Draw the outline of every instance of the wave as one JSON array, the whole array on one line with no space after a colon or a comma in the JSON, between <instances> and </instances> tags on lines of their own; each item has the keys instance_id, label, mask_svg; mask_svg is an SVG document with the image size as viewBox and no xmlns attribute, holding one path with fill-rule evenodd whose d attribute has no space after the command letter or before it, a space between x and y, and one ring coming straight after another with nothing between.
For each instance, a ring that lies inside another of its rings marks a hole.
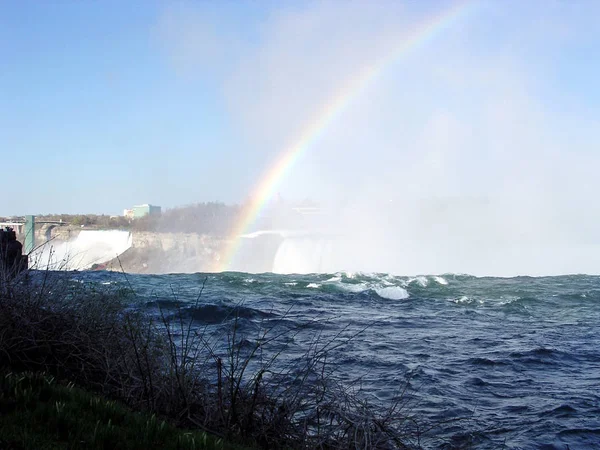
<instances>
[{"instance_id":1,"label":"wave","mask_svg":"<svg viewBox=\"0 0 600 450\"><path fill-rule=\"evenodd\" d=\"M468 363L477 366L493 366L506 365L507 363L503 361L496 361L488 358L482 357L474 357L476 358L472 358L467 361Z\"/></svg>"},{"instance_id":2,"label":"wave","mask_svg":"<svg viewBox=\"0 0 600 450\"><path fill-rule=\"evenodd\" d=\"M600 277L570 277L570 284L565 284L566 277L512 279L487 277L483 278L453 274L433 275L399 276L383 273L355 272L342 271L322 274L303 274L287 275L268 273L250 275L244 272L229 272L218 274L160 275L152 279L140 278L141 285L146 286L152 285L155 292L165 291L162 296L167 297L172 293L163 286L176 285L186 285L191 281L198 287L187 296L185 290L181 291L182 301L193 301L205 277L209 277L207 288L214 293L222 293L237 302L258 295L270 301L286 298L310 298L318 303L331 300L341 294L346 298L379 299L398 301L410 298L416 304L426 304L428 308L438 308L441 301L459 308L478 309L482 311L501 311L507 315L530 316L540 310L557 311L568 304L575 321L578 309L595 307L600 291ZM137 278L143 275L131 275Z\"/></svg>"},{"instance_id":3,"label":"wave","mask_svg":"<svg viewBox=\"0 0 600 450\"><path fill-rule=\"evenodd\" d=\"M448 281L444 278L440 276L434 276L432 277L438 284L443 285L448 285Z\"/></svg>"},{"instance_id":4,"label":"wave","mask_svg":"<svg viewBox=\"0 0 600 450\"><path fill-rule=\"evenodd\" d=\"M410 278L406 283L409 284L416 283L420 286L423 287L427 287L429 283L429 280L424 276L418 276L414 278Z\"/></svg>"},{"instance_id":5,"label":"wave","mask_svg":"<svg viewBox=\"0 0 600 450\"><path fill-rule=\"evenodd\" d=\"M561 418L573 416L577 414L578 410L574 407L568 404L564 404L559 406L548 411L544 411L539 415L544 416L550 415Z\"/></svg>"},{"instance_id":6,"label":"wave","mask_svg":"<svg viewBox=\"0 0 600 450\"><path fill-rule=\"evenodd\" d=\"M350 273L344 272L340 272L327 277L319 286L315 283L311 283L306 287L322 287L327 290L333 289L334 290L352 293L362 293L371 291L377 294L381 298L392 300L401 300L409 298L410 295L406 288L408 284L406 280L391 278L387 275L359 273L355 272Z\"/></svg>"},{"instance_id":7,"label":"wave","mask_svg":"<svg viewBox=\"0 0 600 450\"><path fill-rule=\"evenodd\" d=\"M384 287L386 288L375 289L376 294L383 298L393 300L401 300L409 298L409 294L407 290L401 287L396 286Z\"/></svg>"},{"instance_id":8,"label":"wave","mask_svg":"<svg viewBox=\"0 0 600 450\"><path fill-rule=\"evenodd\" d=\"M276 314L248 307L211 304L196 306L198 307L190 306L186 307L168 316L167 319L174 317L179 318L180 311L183 318L188 318L197 323L209 325L220 324L229 320L237 320L241 319L258 320L277 317ZM170 301L150 302L148 306L158 305L162 308L172 310L177 309L177 303Z\"/></svg>"},{"instance_id":9,"label":"wave","mask_svg":"<svg viewBox=\"0 0 600 450\"><path fill-rule=\"evenodd\" d=\"M391 398L393 389L406 379L421 413L429 420L438 420L445 412L459 411L457 404L477 413L476 422L470 429L491 431L473 444L477 448L497 448L508 442L511 447L528 448L536 442L567 444L572 448L597 448L599 426L591 419L598 415L598 397L593 389L598 385L597 365L600 357L595 341L597 335L600 277L538 278L484 278L447 274L426 274L403 276L382 273L340 272L300 275L229 273L207 275L132 275L127 277L136 295L132 302L141 302L149 314L157 315L159 305L172 320L180 308L199 330L206 327L208 335L232 325L232 320L238 316L241 333L251 340L259 330L275 325L300 330L298 334L286 333L286 358L298 357L314 336L330 337L345 329L350 334L370 324L351 344L330 354L345 378L360 375L368 394L381 398ZM103 288L129 287L121 273L82 272L76 277L96 282ZM450 441L459 428L453 423L440 434ZM192 306L206 277L208 281L197 309ZM106 287L100 283L118 281Z\"/></svg>"}]
</instances>

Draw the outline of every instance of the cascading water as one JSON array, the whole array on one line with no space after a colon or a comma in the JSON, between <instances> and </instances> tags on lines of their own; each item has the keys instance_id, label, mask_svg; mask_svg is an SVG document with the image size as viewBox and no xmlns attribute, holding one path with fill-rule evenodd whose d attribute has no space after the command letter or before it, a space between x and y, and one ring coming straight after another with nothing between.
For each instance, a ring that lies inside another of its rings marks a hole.
<instances>
[{"instance_id":1,"label":"cascading water","mask_svg":"<svg viewBox=\"0 0 600 450\"><path fill-rule=\"evenodd\" d=\"M289 237L285 238L278 248L274 258L272 272L281 274L292 273L323 273L332 270L333 264L332 258L333 254L333 242L331 238L325 237L302 236L300 237Z\"/></svg>"},{"instance_id":2,"label":"cascading water","mask_svg":"<svg viewBox=\"0 0 600 450\"><path fill-rule=\"evenodd\" d=\"M56 243L49 241L33 252L30 256L30 266L39 269L62 270L81 270L90 268L94 264L100 264L111 260L120 255L132 246L132 235L130 231L114 230L84 230L74 239L64 242Z\"/></svg>"}]
</instances>

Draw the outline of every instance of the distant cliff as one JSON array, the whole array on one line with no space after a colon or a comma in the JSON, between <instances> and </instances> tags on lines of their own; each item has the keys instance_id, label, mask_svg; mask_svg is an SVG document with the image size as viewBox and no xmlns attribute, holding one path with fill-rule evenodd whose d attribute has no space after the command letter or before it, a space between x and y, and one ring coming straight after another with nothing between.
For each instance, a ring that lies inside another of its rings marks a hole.
<instances>
[{"instance_id":1,"label":"distant cliff","mask_svg":"<svg viewBox=\"0 0 600 450\"><path fill-rule=\"evenodd\" d=\"M205 234L141 231L135 231L131 232L132 241L131 246L118 257L107 261L98 260L94 268L113 270L124 270L131 273L191 273L212 270L221 253L225 242L222 238L218 238ZM92 226L43 225L36 229L36 245L49 250L51 246L54 252L65 244L75 242L82 231L109 231ZM42 245L47 242L46 246Z\"/></svg>"},{"instance_id":2,"label":"distant cliff","mask_svg":"<svg viewBox=\"0 0 600 450\"><path fill-rule=\"evenodd\" d=\"M146 232L133 232L133 240L132 247L126 251L119 257L109 262L107 268L111 270L121 270L132 273L189 273L209 271L213 268L222 251L224 240L205 235L190 233Z\"/></svg>"}]
</instances>

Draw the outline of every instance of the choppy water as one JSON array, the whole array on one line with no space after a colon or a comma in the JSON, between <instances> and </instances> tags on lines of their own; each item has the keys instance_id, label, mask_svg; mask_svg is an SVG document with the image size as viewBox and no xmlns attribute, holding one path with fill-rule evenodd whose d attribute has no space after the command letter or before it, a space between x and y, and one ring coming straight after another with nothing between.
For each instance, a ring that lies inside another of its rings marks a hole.
<instances>
[{"instance_id":1,"label":"choppy water","mask_svg":"<svg viewBox=\"0 0 600 450\"><path fill-rule=\"evenodd\" d=\"M233 309L239 306L239 315L251 333L252 328L279 321L291 324L307 323L318 318L329 336L343 329L348 333L367 328L335 356L338 373L349 380L362 375L366 392L385 401L408 381L415 396L411 412L435 422L464 416L469 419L443 425L434 432L448 442L446 449L472 442L472 448L506 448L575 449L600 448L600 276L570 276L539 278L481 278L459 275L399 277L382 274L350 274L292 275L225 273L216 274L127 275L141 305L151 313L160 305L167 310L178 302L186 302L185 313L200 326L212 326L231 319ZM93 282L125 284L123 274L101 272L77 275ZM205 277L206 286L197 306L193 307ZM300 348L307 344L299 334L294 345Z\"/></svg>"}]
</instances>

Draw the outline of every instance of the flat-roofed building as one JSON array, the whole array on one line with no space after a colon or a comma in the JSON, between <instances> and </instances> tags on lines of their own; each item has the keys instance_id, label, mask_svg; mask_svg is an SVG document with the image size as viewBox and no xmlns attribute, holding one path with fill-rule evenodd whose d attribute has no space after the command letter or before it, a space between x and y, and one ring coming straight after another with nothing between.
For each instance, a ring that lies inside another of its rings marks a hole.
<instances>
[{"instance_id":1,"label":"flat-roofed building","mask_svg":"<svg viewBox=\"0 0 600 450\"><path fill-rule=\"evenodd\" d=\"M149 215L161 215L161 207L159 206L147 204L141 205L136 205L132 207L133 213L133 218L140 218Z\"/></svg>"}]
</instances>

